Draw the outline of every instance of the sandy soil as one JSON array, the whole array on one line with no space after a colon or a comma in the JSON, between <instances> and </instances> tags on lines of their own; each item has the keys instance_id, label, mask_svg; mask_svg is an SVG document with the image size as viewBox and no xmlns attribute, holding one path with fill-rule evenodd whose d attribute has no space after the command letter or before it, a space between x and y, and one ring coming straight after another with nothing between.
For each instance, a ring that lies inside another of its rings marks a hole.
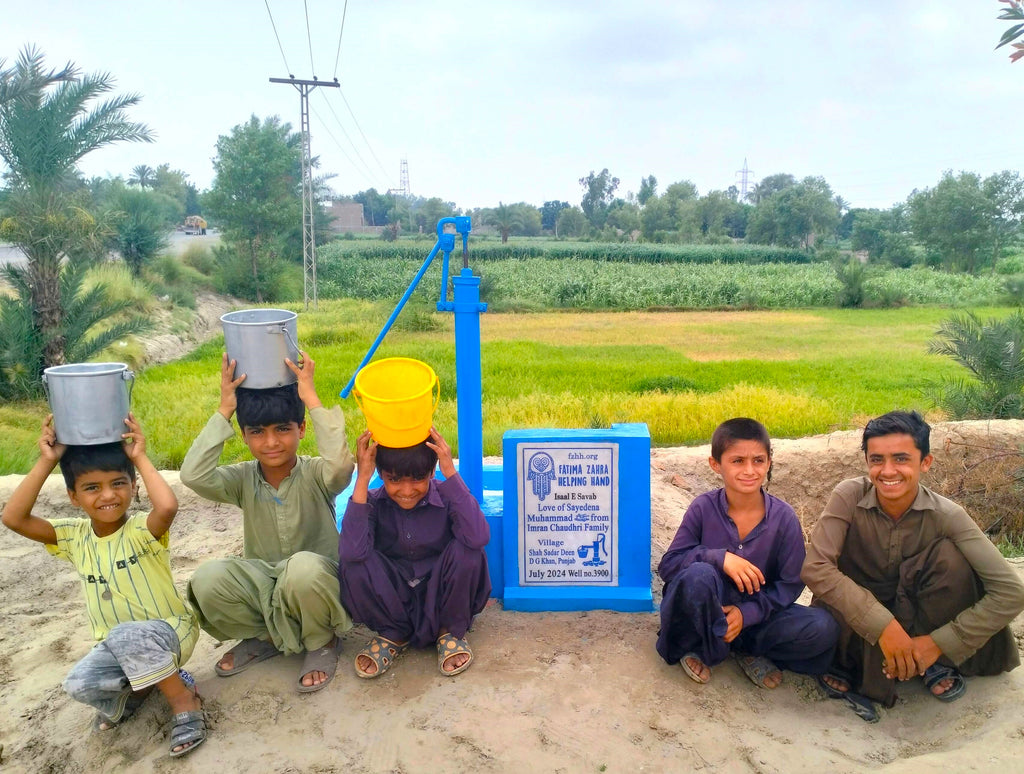
<instances>
[{"instance_id":1,"label":"sandy soil","mask_svg":"<svg viewBox=\"0 0 1024 774\"><path fill-rule=\"evenodd\" d=\"M917 680L906 685L896 706L875 725L863 724L837 702L825 699L810 679L787 673L782 687L772 692L756 689L731 661L716 668L710 684L697 687L677 668L663 664L652 648L658 626L655 613L512 613L493 602L478 619L470 636L478 656L472 669L455 679L439 675L433 651L409 653L378 681L357 680L350 663L368 633L357 628L344 637L344 655L335 681L319 694L299 695L294 689L300 658L273 659L231 679L216 678L212 665L224 647L203 633L190 664L215 725L208 742L184 759L167 759L169 709L159 696L150 697L137 716L109 733L91 733L92 711L63 695L60 685L65 672L91 647L78 585L68 566L49 557L42 548L5 530L0 533L0 716L1 772L237 771L289 773L486 771L601 772L832 772L1017 771L1024 754L1024 669L1001 677L971 679L965 698L948 706L932 699ZM809 526L834 482L861 471L856 432L777 442L774 492L790 500ZM706 464L706 447L655 450L652 454L652 565L657 563L692 497L715 484ZM183 582L202 560L241 551L238 510L202 500L180 486L176 473L167 474L182 503L172 534L175 576ZM965 465L965 446L943 444L946 437L982 446L1024 439L1024 422L943 424L935 429L939 460L934 482ZM65 513L69 508L59 480L51 479L37 512ZM4 502L20 477L0 477L0 502ZM1014 625L1019 643L1024 637L1024 617Z\"/></svg>"}]
</instances>

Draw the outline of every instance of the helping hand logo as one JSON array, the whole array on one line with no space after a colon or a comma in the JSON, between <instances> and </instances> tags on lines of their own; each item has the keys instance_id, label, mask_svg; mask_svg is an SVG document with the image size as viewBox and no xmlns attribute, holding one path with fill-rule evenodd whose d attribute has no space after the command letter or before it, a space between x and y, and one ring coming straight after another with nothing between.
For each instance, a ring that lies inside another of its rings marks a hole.
<instances>
[{"instance_id":1,"label":"helping hand logo","mask_svg":"<svg viewBox=\"0 0 1024 774\"><path fill-rule=\"evenodd\" d=\"M527 478L532 484L532 491L542 502L551 491L551 483L555 478L553 458L545 452L538 452L531 457L528 464L528 473Z\"/></svg>"}]
</instances>

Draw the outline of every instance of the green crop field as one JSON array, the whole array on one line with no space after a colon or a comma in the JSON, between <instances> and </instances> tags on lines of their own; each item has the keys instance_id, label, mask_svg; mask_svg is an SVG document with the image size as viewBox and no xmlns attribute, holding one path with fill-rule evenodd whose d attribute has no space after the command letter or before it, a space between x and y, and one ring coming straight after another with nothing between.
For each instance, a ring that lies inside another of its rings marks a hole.
<instances>
[{"instance_id":1,"label":"green crop field","mask_svg":"<svg viewBox=\"0 0 1024 774\"><path fill-rule=\"evenodd\" d=\"M474 268L481 277L481 297L499 311L541 311L554 309L617 310L680 309L787 309L837 306L844 287L831 263L806 263L807 254L770 248L740 250L738 246L689 246L591 245L586 253L556 244L538 256L539 246L493 246L494 257L479 261L481 250L473 252ZM320 298L397 299L402 295L430 249L422 244L418 252L411 247L364 246L360 251L341 241L325 247L319 258ZM866 306L931 305L969 307L998 304L1005 295L1006 276L995 274L976 276L944 272L922 267L903 269L871 266L862 287ZM413 295L424 302L435 301L439 294L439 256ZM806 259L802 262L786 259L791 252ZM461 269L461 259L452 261L451 272Z\"/></svg>"},{"instance_id":2,"label":"green crop field","mask_svg":"<svg viewBox=\"0 0 1024 774\"><path fill-rule=\"evenodd\" d=\"M930 387L944 376L960 375L960 367L925 350L948 309L911 307L879 310L816 309L769 311L487 313L481 317L485 454L501 454L501 434L512 427L604 427L616 422L646 422L656 446L706 443L716 424L729 416L748 415L762 420L775 437L795 437L857 426L867 417L901 406L931 411ZM175 468L217 404L221 339L213 340L181 361L153 367L138 375L133 406L147 432L152 459L161 467ZM378 301L321 301L319 313L299 311L299 340L315 359L319 393L327 405L334 403L392 308ZM443 393L435 422L456 448L455 359L452 317L419 305L405 310L376 357L410 356L430 362L439 375ZM34 459L38 425L47 410L42 402L0 407L0 473L25 473ZM366 425L352 398L341 401L351 442ZM237 438L228 445L225 459L242 459L245 449ZM1008 313L1006 309L977 309L983 317ZM303 441L303 453L314 453L314 438Z\"/></svg>"}]
</instances>

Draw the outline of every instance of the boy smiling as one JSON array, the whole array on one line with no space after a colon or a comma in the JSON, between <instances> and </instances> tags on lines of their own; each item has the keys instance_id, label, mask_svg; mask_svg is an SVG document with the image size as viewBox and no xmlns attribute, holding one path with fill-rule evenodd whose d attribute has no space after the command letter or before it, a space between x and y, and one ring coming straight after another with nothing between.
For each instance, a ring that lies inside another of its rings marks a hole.
<instances>
[{"instance_id":1,"label":"boy smiling","mask_svg":"<svg viewBox=\"0 0 1024 774\"><path fill-rule=\"evenodd\" d=\"M894 411L867 423L862 442L869 475L839 483L813 531L802 574L816 604L831 610L842 628L834 666L824 678L826 691L837 697L852 690L890 706L896 701L895 682L921 676L934 697L947 703L964 695L966 675L993 675L1016 668L1020 660L1008 625L1024 608L1024 585L989 539L961 507L921 485L920 478L932 465L929 442L930 428L917 412Z\"/></svg>"},{"instance_id":2,"label":"boy smiling","mask_svg":"<svg viewBox=\"0 0 1024 774\"><path fill-rule=\"evenodd\" d=\"M339 600L334 499L348 484L355 464L346 444L343 415L337 406L330 410L323 406L314 387L314 361L302 350L299 365L285 361L297 378L297 385L261 390L244 390L244 373L235 378L235 362L222 357L220 405L186 455L181 470L181 482L206 498L242 508L243 557L214 560L200 565L189 584L189 596L203 629L219 640L242 640L222 657L214 669L219 676L234 675L257 663L280 654L305 653L297 687L298 692L320 691L334 677L340 648L336 635L351 627L351 620ZM217 465L225 441L234 434L230 420L236 413L242 436L255 460L222 466ZM296 452L306 430L305 415L307 408L315 429L320 457L300 457Z\"/></svg>"}]
</instances>

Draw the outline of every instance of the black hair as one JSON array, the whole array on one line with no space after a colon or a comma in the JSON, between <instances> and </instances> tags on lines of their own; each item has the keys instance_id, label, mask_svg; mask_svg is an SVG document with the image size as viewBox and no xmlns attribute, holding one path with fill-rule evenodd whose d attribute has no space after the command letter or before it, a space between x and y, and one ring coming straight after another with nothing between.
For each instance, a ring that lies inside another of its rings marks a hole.
<instances>
[{"instance_id":1,"label":"black hair","mask_svg":"<svg viewBox=\"0 0 1024 774\"><path fill-rule=\"evenodd\" d=\"M305 407L298 395L297 384L284 385L286 386L264 389L248 389L240 387L236 390L237 403L236 416L240 428L266 426L294 422L301 425L305 418Z\"/></svg>"},{"instance_id":2,"label":"black hair","mask_svg":"<svg viewBox=\"0 0 1024 774\"><path fill-rule=\"evenodd\" d=\"M714 431L711 442L711 455L717 462L721 462L722 456L737 441L748 440L760 442L765 448L770 460L772 456L772 449L769 434L764 425L753 419L742 417L737 417L722 422ZM767 484L771 482L772 465L770 463L766 480Z\"/></svg>"},{"instance_id":3,"label":"black hair","mask_svg":"<svg viewBox=\"0 0 1024 774\"><path fill-rule=\"evenodd\" d=\"M128 457L121 441L96 445L69 445L60 459L59 464L68 490L74 490L77 479L84 474L96 471L116 471L126 473L134 483L136 476L134 465Z\"/></svg>"},{"instance_id":4,"label":"black hair","mask_svg":"<svg viewBox=\"0 0 1024 774\"><path fill-rule=\"evenodd\" d=\"M905 434L912 437L915 447L920 451L922 459L930 453L930 434L931 428L917 411L893 411L871 420L864 427L861 448L866 455L868 441L872 438L896 434Z\"/></svg>"},{"instance_id":5,"label":"black hair","mask_svg":"<svg viewBox=\"0 0 1024 774\"><path fill-rule=\"evenodd\" d=\"M437 462L437 455L435 451L426 445L426 440L414 446L398 448L377 445L375 462L378 473L382 474L390 474L401 478L408 477L416 479L423 479L433 472Z\"/></svg>"}]
</instances>

